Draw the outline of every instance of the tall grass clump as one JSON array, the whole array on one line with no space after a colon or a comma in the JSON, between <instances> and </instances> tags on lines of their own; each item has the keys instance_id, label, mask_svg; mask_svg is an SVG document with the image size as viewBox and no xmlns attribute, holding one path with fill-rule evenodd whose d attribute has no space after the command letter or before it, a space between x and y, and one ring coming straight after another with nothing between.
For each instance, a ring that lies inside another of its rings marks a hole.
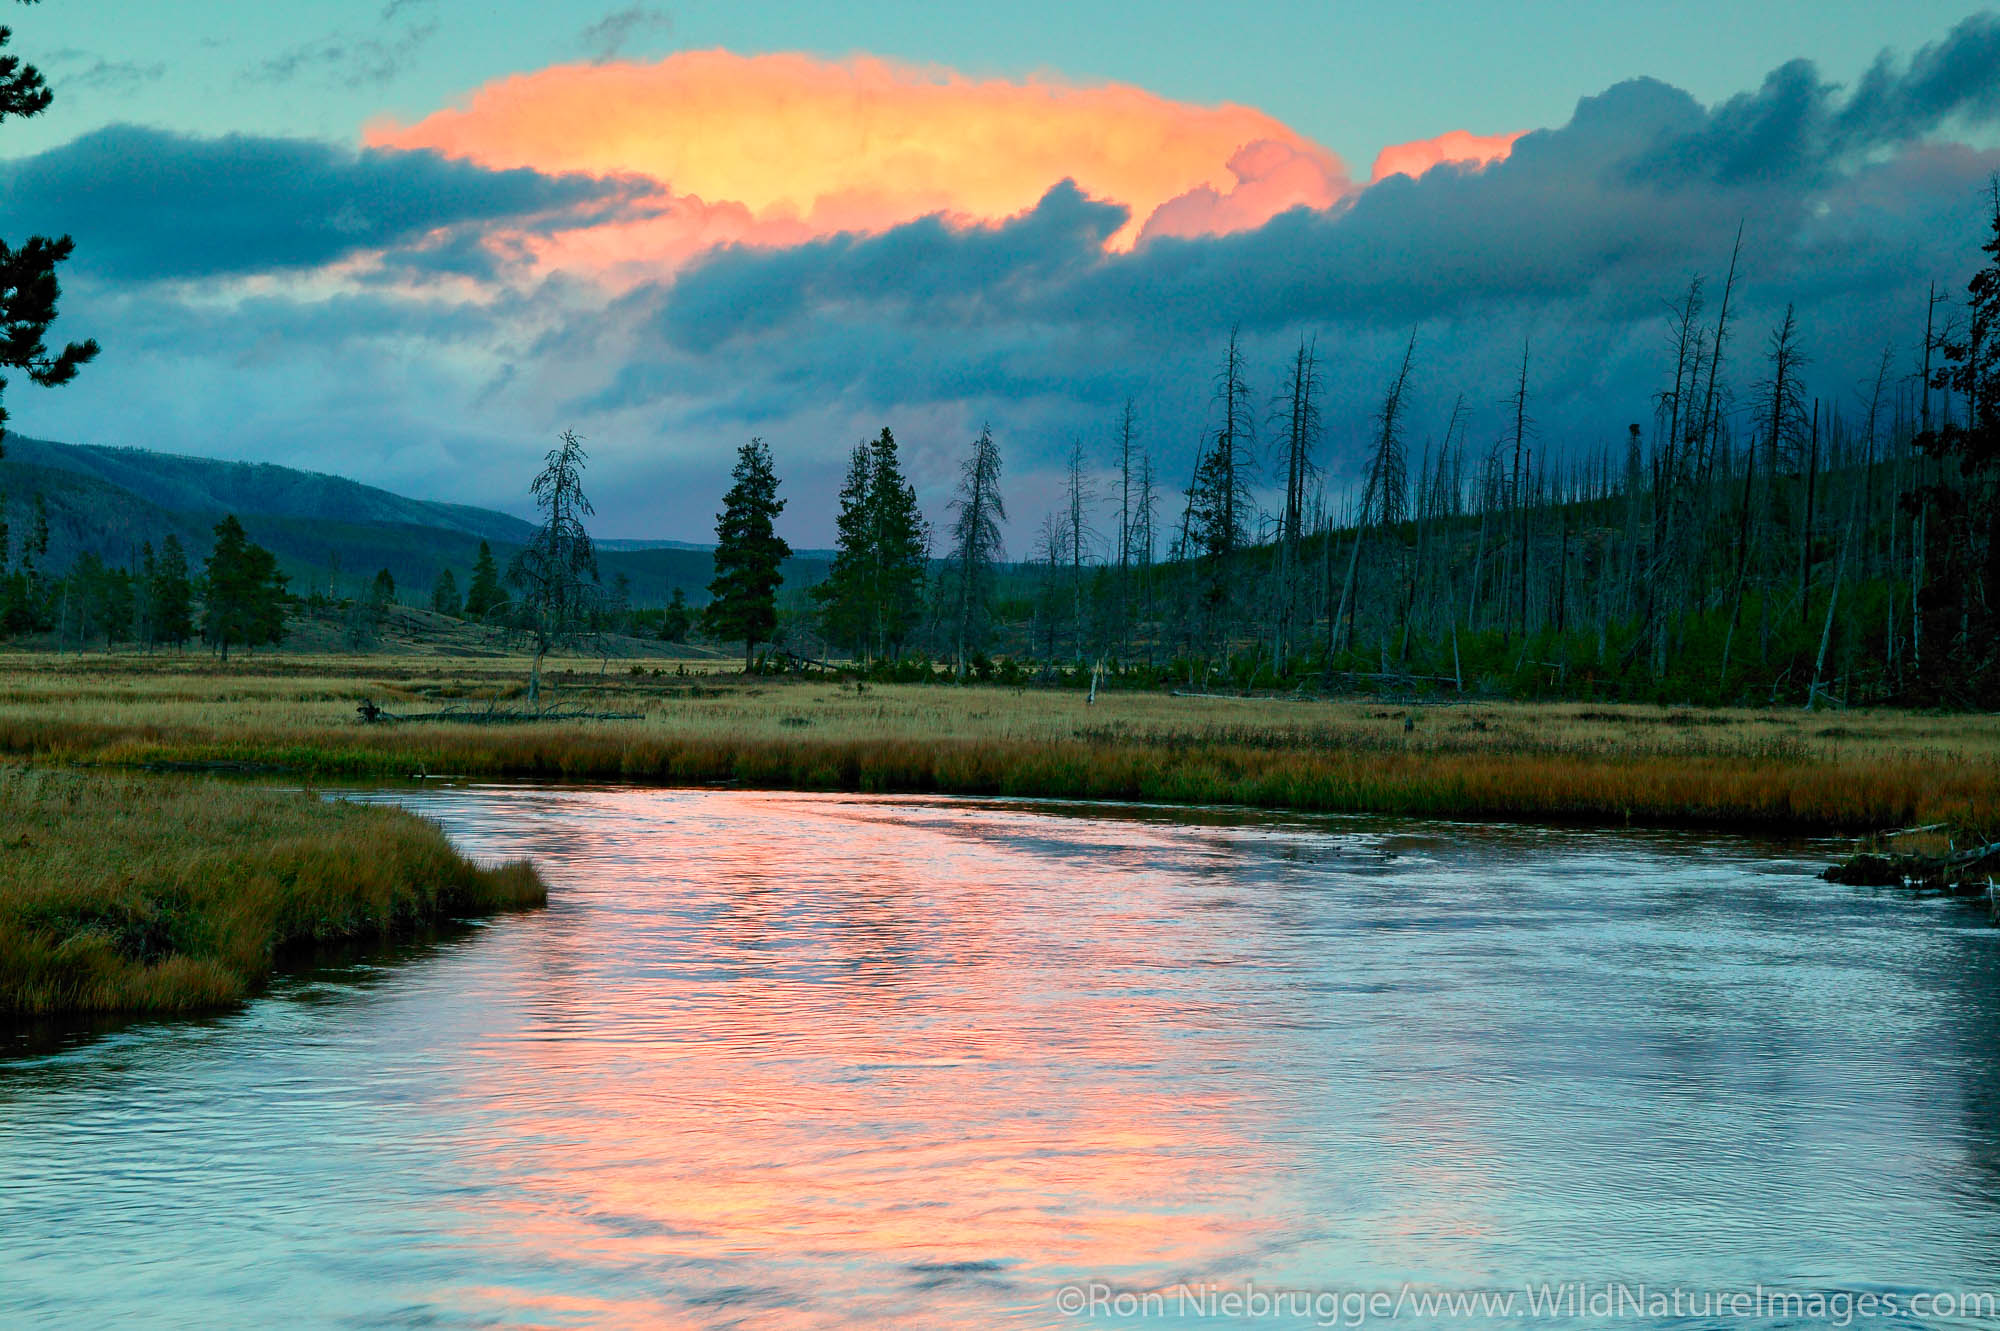
<instances>
[{"instance_id":1,"label":"tall grass clump","mask_svg":"<svg viewBox=\"0 0 2000 1331\"><path fill-rule=\"evenodd\" d=\"M484 869L457 853L436 825L400 809L325 801L311 794L274 792L200 779L105 774L0 763L0 1014L79 1012L180 1012L233 1004L263 985L281 951L300 945L396 936L450 918L537 906L546 901L546 885L527 861Z\"/></svg>"}]
</instances>

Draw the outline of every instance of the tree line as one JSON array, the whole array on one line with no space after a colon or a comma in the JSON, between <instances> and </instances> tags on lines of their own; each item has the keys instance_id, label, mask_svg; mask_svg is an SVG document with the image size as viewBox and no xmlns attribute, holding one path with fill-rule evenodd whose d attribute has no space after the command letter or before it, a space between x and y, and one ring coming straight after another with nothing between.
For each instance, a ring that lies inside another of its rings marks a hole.
<instances>
[{"instance_id":1,"label":"tree line","mask_svg":"<svg viewBox=\"0 0 2000 1331\"><path fill-rule=\"evenodd\" d=\"M1113 425L1108 460L1071 446L1060 500L1040 522L1026 560L1005 562L999 452L989 429L968 447L943 551L937 551L888 429L853 449L839 503L834 571L783 635L886 673L1178 679L1189 686L1370 687L1722 702L2000 704L2000 187L1991 185L1982 261L1958 301L1932 287L1912 346L1888 343L1862 384L1813 384L1809 331L1790 306L1767 328L1743 328L1741 233L1718 282L1697 274L1671 302L1654 411L1596 451L1550 445L1535 425L1536 351L1524 343L1490 436L1474 440L1467 395L1454 393L1441 420L1420 420L1415 405L1424 356L1413 332L1386 370L1351 491L1339 491L1322 450L1327 398L1318 344L1301 339L1270 402L1258 403L1240 337L1227 338L1214 376L1212 413L1187 484L1168 509L1128 401ZM778 632L768 611L751 632L723 613L708 627L737 641Z\"/></svg>"},{"instance_id":2,"label":"tree line","mask_svg":"<svg viewBox=\"0 0 2000 1331\"><path fill-rule=\"evenodd\" d=\"M214 546L195 572L177 535L167 535L157 551L149 540L129 568L110 565L94 552L83 552L64 575L53 575L37 564L48 555L49 535L46 506L37 502L32 524L17 542L9 527L4 500L0 500L0 636L50 634L58 650L127 644L140 647L181 649L197 639L226 659L231 648L277 645L287 636L286 615L293 601L273 553L251 541L239 520L231 514L213 528Z\"/></svg>"}]
</instances>

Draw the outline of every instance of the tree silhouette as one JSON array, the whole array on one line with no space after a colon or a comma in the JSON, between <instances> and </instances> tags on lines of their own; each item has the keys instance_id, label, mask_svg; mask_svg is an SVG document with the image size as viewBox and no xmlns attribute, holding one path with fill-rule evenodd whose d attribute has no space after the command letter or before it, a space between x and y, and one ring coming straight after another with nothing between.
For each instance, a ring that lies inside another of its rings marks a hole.
<instances>
[{"instance_id":1,"label":"tree silhouette","mask_svg":"<svg viewBox=\"0 0 2000 1331\"><path fill-rule=\"evenodd\" d=\"M433 588L431 605L434 612L449 617L458 617L463 608L458 591L456 577L450 569L446 568L439 575Z\"/></svg>"},{"instance_id":2,"label":"tree silhouette","mask_svg":"<svg viewBox=\"0 0 2000 1331\"><path fill-rule=\"evenodd\" d=\"M477 620L484 618L490 610L504 601L498 570L488 542L481 539L463 607L466 617Z\"/></svg>"},{"instance_id":3,"label":"tree silhouette","mask_svg":"<svg viewBox=\"0 0 2000 1331\"><path fill-rule=\"evenodd\" d=\"M744 642L746 674L753 668L756 645L769 641L776 627L775 593L782 581L781 562L792 553L786 542L775 534L774 522L786 503L776 495L778 484L768 446L759 437L742 446L716 527L715 576L709 587L713 599L704 612L705 628L716 639Z\"/></svg>"},{"instance_id":4,"label":"tree silhouette","mask_svg":"<svg viewBox=\"0 0 2000 1331\"><path fill-rule=\"evenodd\" d=\"M0 239L0 370L21 370L37 385L52 387L66 383L100 350L94 340L68 343L61 351L51 352L44 340L48 327L55 320L60 291L55 268L72 254L73 243L67 235L55 239L32 235L17 248ZM12 32L0 25L0 122L11 116L25 119L47 110L53 97L38 69L3 51ZM0 401L0 427L4 427L8 414ZM0 396L8 380L0 374Z\"/></svg>"},{"instance_id":5,"label":"tree silhouette","mask_svg":"<svg viewBox=\"0 0 2000 1331\"><path fill-rule=\"evenodd\" d=\"M685 642L693 626L693 617L688 607L683 590L678 586L673 589L669 603L663 613L660 634L661 641L676 643Z\"/></svg>"},{"instance_id":6,"label":"tree silhouette","mask_svg":"<svg viewBox=\"0 0 2000 1331\"><path fill-rule=\"evenodd\" d=\"M1928 695L1990 708L2000 696L2000 174L1988 183L1988 238L1981 248L1987 260L1968 281L1966 322L1936 343L1943 363L1933 369L1926 387L1956 392L1964 406L1964 420L1931 425L1926 407L1926 427L1915 440L1919 450L1957 471L1914 489L1904 500L1905 507L1926 511L1923 560L1935 571L1918 596L1915 612L1924 640L1934 645L1919 664L1920 683Z\"/></svg>"},{"instance_id":7,"label":"tree silhouette","mask_svg":"<svg viewBox=\"0 0 2000 1331\"><path fill-rule=\"evenodd\" d=\"M532 636L534 647L529 686L529 702L538 704L542 662L552 649L572 641L586 628L599 601L595 549L582 519L595 513L580 484L587 455L574 430L563 431L558 447L545 454L545 466L530 488L545 519L527 545L511 562L507 580L520 592L513 605L514 621Z\"/></svg>"},{"instance_id":8,"label":"tree silhouette","mask_svg":"<svg viewBox=\"0 0 2000 1331\"><path fill-rule=\"evenodd\" d=\"M835 519L836 551L826 579L811 589L811 596L821 606L821 629L829 641L852 649L857 656L865 656L871 646L870 579L874 543L869 502L872 470L869 443L864 440L853 448Z\"/></svg>"},{"instance_id":9,"label":"tree silhouette","mask_svg":"<svg viewBox=\"0 0 2000 1331\"><path fill-rule=\"evenodd\" d=\"M989 427L983 427L961 467L961 483L950 506L954 511L952 558L956 580L956 669L962 679L967 672L968 650L978 650L987 619L996 564L1004 552L998 525L1008 517L998 486L1002 460Z\"/></svg>"},{"instance_id":10,"label":"tree silhouette","mask_svg":"<svg viewBox=\"0 0 2000 1331\"><path fill-rule=\"evenodd\" d=\"M894 436L886 426L871 446L869 498L873 551L871 631L875 649L885 656L896 657L920 618L931 537L913 489L901 470Z\"/></svg>"},{"instance_id":11,"label":"tree silhouette","mask_svg":"<svg viewBox=\"0 0 2000 1331\"><path fill-rule=\"evenodd\" d=\"M287 578L279 572L272 552L249 541L241 522L232 513L214 528L216 543L204 567L202 635L226 661L231 644L252 646L283 641Z\"/></svg>"},{"instance_id":12,"label":"tree silhouette","mask_svg":"<svg viewBox=\"0 0 2000 1331\"><path fill-rule=\"evenodd\" d=\"M184 645L193 634L193 593L185 551L177 536L169 534L164 539L158 559L147 578L146 597L149 619L148 645L172 644L177 647Z\"/></svg>"},{"instance_id":13,"label":"tree silhouette","mask_svg":"<svg viewBox=\"0 0 2000 1331\"><path fill-rule=\"evenodd\" d=\"M822 627L830 640L854 647L860 657L895 656L920 615L930 538L913 489L902 473L892 432L886 426L875 440L858 443L852 454L836 520L836 554L827 579L811 591L822 607Z\"/></svg>"}]
</instances>

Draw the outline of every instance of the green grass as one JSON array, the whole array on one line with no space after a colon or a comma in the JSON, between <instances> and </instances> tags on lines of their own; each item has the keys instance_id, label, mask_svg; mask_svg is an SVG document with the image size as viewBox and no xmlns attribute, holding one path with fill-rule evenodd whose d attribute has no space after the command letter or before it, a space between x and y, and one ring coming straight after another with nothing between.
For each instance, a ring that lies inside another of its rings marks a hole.
<instances>
[{"instance_id":1,"label":"green grass","mask_svg":"<svg viewBox=\"0 0 2000 1331\"><path fill-rule=\"evenodd\" d=\"M325 801L308 793L281 793L185 777L119 775L0 763L0 1015L81 1012L183 1012L234 1004L261 987L285 949L316 943L394 937L447 919L544 904L547 886L526 861L483 869L459 854L435 825L399 809Z\"/></svg>"},{"instance_id":2,"label":"green grass","mask_svg":"<svg viewBox=\"0 0 2000 1331\"><path fill-rule=\"evenodd\" d=\"M637 719L593 722L358 724L355 705L365 699L410 716L446 707L519 706L524 664L515 658L416 661L384 657L264 658L222 667L201 657L0 657L0 752L46 764L115 767L223 764L317 779L402 779L417 773L905 793L984 794L1244 805L1312 811L1694 827L1790 834L1864 833L1938 822L1973 832L2000 827L2000 717L1881 710L1807 713L1795 708L1672 708L1635 704L1490 703L1414 708L1379 702L1178 697L1166 692L1110 692L1092 705L1081 690L838 683L607 670L598 661L551 664L550 701Z\"/></svg>"}]
</instances>

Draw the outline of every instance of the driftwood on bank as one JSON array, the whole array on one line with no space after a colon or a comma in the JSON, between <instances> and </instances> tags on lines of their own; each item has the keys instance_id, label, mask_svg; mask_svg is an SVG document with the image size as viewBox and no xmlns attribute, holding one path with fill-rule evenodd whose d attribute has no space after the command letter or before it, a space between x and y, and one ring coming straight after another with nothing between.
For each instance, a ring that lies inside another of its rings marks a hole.
<instances>
[{"instance_id":1,"label":"driftwood on bank","mask_svg":"<svg viewBox=\"0 0 2000 1331\"><path fill-rule=\"evenodd\" d=\"M366 700L356 710L363 724L402 724L432 722L467 724L517 724L558 721L600 720L643 720L644 713L595 711L577 707L556 706L530 709L489 707L482 709L453 707L425 713L399 714L387 711Z\"/></svg>"},{"instance_id":2,"label":"driftwood on bank","mask_svg":"<svg viewBox=\"0 0 2000 1331\"><path fill-rule=\"evenodd\" d=\"M1861 851L1822 872L1825 880L1849 885L1911 887L1947 891L1994 900L1994 877L2000 874L2000 840L1936 855L1893 851L1882 853Z\"/></svg>"}]
</instances>

